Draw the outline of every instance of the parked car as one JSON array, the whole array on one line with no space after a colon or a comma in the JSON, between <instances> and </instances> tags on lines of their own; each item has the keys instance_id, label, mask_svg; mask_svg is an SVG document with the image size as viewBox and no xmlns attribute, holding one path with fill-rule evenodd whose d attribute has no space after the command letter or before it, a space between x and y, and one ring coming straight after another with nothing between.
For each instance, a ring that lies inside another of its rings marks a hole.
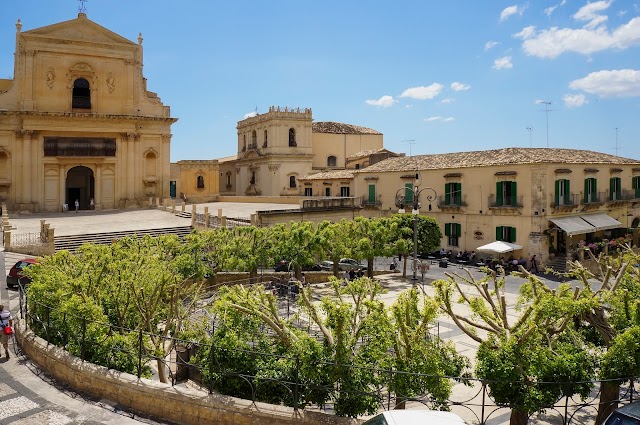
<instances>
[{"instance_id":1,"label":"parked car","mask_svg":"<svg viewBox=\"0 0 640 425\"><path fill-rule=\"evenodd\" d=\"M348 258L341 258L338 264L339 270L344 271L350 271L352 270L357 271L361 270L366 269L366 267L356 260Z\"/></svg>"},{"instance_id":2,"label":"parked car","mask_svg":"<svg viewBox=\"0 0 640 425\"><path fill-rule=\"evenodd\" d=\"M289 271L291 266L289 261L287 260L280 260L274 267L274 271L278 272ZM320 271L321 269L320 265L316 264L312 264L310 265L306 265L302 266L302 270L305 271Z\"/></svg>"},{"instance_id":3,"label":"parked car","mask_svg":"<svg viewBox=\"0 0 640 425\"><path fill-rule=\"evenodd\" d=\"M31 279L23 274L23 270L27 267L37 262L37 259L27 258L19 261L15 263L10 270L7 276L6 280L8 289L18 285L20 281L23 285L31 282Z\"/></svg>"},{"instance_id":4,"label":"parked car","mask_svg":"<svg viewBox=\"0 0 640 425\"><path fill-rule=\"evenodd\" d=\"M421 425L425 424L434 425L465 425L464 420L454 413L441 411L423 410L393 410L380 413L367 421L362 425Z\"/></svg>"},{"instance_id":5,"label":"parked car","mask_svg":"<svg viewBox=\"0 0 640 425\"><path fill-rule=\"evenodd\" d=\"M333 271L333 267L334 263L333 261L325 260L326 261L322 261L319 265L321 270L326 271Z\"/></svg>"},{"instance_id":6,"label":"parked car","mask_svg":"<svg viewBox=\"0 0 640 425\"><path fill-rule=\"evenodd\" d=\"M613 411L607 419L603 425L640 425L640 401L637 402L631 403L623 406Z\"/></svg>"}]
</instances>

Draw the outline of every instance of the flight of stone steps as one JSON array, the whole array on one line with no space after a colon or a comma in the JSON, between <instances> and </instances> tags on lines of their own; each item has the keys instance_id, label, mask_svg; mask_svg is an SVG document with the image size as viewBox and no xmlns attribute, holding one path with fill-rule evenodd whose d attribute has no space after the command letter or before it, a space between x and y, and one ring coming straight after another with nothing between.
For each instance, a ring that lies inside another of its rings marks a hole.
<instances>
[{"instance_id":1,"label":"flight of stone steps","mask_svg":"<svg viewBox=\"0 0 640 425\"><path fill-rule=\"evenodd\" d=\"M84 243L107 244L111 244L113 240L119 239L128 236L136 235L140 237L146 235L156 236L165 235L175 235L183 237L191 233L192 229L191 226L179 226L175 227L150 229L145 229L126 231L120 231L100 233L58 236L55 236L54 241L55 251L66 250L73 252Z\"/></svg>"},{"instance_id":2,"label":"flight of stone steps","mask_svg":"<svg viewBox=\"0 0 640 425\"><path fill-rule=\"evenodd\" d=\"M551 268L557 272L565 272L567 268L567 260L566 256L562 255L557 255L554 259L547 262L546 266Z\"/></svg>"}]
</instances>

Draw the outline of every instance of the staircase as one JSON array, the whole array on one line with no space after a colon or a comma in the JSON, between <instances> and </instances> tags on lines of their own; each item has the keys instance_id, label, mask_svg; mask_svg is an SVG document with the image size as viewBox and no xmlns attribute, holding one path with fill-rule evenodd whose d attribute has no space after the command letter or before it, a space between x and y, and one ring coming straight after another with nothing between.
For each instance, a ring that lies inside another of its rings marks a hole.
<instances>
[{"instance_id":1,"label":"staircase","mask_svg":"<svg viewBox=\"0 0 640 425\"><path fill-rule=\"evenodd\" d=\"M563 273L566 272L567 260L566 256L564 255L557 255L554 259L547 262L546 266L553 269L554 271Z\"/></svg>"},{"instance_id":2,"label":"staircase","mask_svg":"<svg viewBox=\"0 0 640 425\"><path fill-rule=\"evenodd\" d=\"M135 235L139 237L146 235L156 236L167 235L175 235L183 237L191 233L192 229L191 226L180 226L176 227L151 229L145 229L126 231L107 232L103 233L55 236L54 241L55 251L66 250L74 253L83 243L106 244L111 244L113 240Z\"/></svg>"}]
</instances>

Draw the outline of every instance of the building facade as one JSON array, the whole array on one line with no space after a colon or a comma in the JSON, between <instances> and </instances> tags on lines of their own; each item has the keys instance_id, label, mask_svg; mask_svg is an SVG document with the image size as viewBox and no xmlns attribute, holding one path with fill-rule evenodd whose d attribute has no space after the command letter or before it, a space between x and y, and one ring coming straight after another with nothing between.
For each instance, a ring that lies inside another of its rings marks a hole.
<instances>
[{"instance_id":1,"label":"building facade","mask_svg":"<svg viewBox=\"0 0 640 425\"><path fill-rule=\"evenodd\" d=\"M305 188L298 183L302 177L324 171L345 169L350 155L365 150L380 150L383 146L383 135L375 130L353 125L333 122L313 122L311 109L270 107L268 112L244 119L238 123L237 158L232 161L226 161L220 172L220 193L227 193L234 188L237 196L305 196ZM326 189L321 193L306 196L340 196L330 189L328 193ZM231 166L235 171L235 177L230 171Z\"/></svg>"},{"instance_id":2,"label":"building facade","mask_svg":"<svg viewBox=\"0 0 640 425\"><path fill-rule=\"evenodd\" d=\"M142 72L143 62L142 36L132 42L89 20L83 12L75 19L23 32L20 20L16 25L15 69L13 79L0 80L0 202L7 203L9 209L19 211L58 211L79 201L81 209L135 208L147 204L149 197L169 197L171 124L177 121L155 93L148 91Z\"/></svg>"},{"instance_id":3,"label":"building facade","mask_svg":"<svg viewBox=\"0 0 640 425\"><path fill-rule=\"evenodd\" d=\"M479 246L498 240L514 243L524 247L517 255L535 254L546 260L550 253L562 255L568 253L582 241L613 238L633 233L637 243L638 235L633 230L640 220L640 161L589 151L567 149L523 148L509 148L496 150L413 156L409 158L392 158L354 172L353 193L371 201L370 205L388 213L398 212L400 200L411 209L415 194L419 194L420 214L432 216L437 220L444 232L442 247L453 250L476 250Z\"/></svg>"}]
</instances>

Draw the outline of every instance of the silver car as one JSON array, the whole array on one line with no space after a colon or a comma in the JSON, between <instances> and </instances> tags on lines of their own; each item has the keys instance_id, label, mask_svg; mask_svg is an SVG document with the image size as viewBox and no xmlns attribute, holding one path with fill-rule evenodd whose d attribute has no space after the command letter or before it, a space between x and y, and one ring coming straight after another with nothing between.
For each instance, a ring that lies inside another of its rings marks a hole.
<instances>
[{"instance_id":1,"label":"silver car","mask_svg":"<svg viewBox=\"0 0 640 425\"><path fill-rule=\"evenodd\" d=\"M393 410L381 413L366 421L363 425L449 425L466 425L463 419L454 413L441 411L423 410Z\"/></svg>"}]
</instances>

